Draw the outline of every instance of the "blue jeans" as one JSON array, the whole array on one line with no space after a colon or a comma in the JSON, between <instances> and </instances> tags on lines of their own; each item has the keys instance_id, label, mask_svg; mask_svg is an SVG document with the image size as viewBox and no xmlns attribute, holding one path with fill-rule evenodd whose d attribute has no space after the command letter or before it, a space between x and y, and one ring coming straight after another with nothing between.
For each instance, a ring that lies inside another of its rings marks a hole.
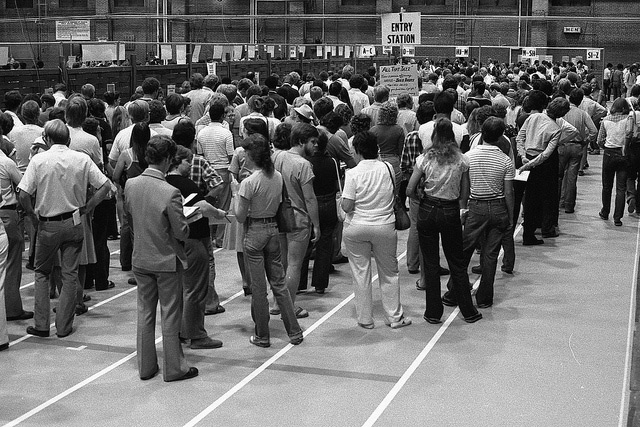
<instances>
[{"instance_id":1,"label":"blue jeans","mask_svg":"<svg viewBox=\"0 0 640 427\"><path fill-rule=\"evenodd\" d=\"M602 214L608 217L611 207L611 203L612 191L615 178L616 195L614 205L614 212L613 216L614 220L618 220L622 218L624 212L628 162L626 158L622 156L621 149L615 149L605 148L604 151L602 167Z\"/></svg>"},{"instance_id":2,"label":"blue jeans","mask_svg":"<svg viewBox=\"0 0 640 427\"><path fill-rule=\"evenodd\" d=\"M252 222L249 217L245 224L244 253L252 291L251 312L255 325L255 335L258 340L269 340L269 305L267 297L267 282L265 278L265 271L275 298L280 309L285 328L290 338L296 338L302 336L302 331L297 321L291 297L288 289L285 285L284 270L282 264L278 230L276 222Z\"/></svg>"},{"instance_id":3,"label":"blue jeans","mask_svg":"<svg viewBox=\"0 0 640 427\"><path fill-rule=\"evenodd\" d=\"M583 146L578 143L568 143L558 148L559 160L559 167L558 176L560 193L560 202L564 201L565 210L571 211L575 209L577 190L577 180L580 163L582 159Z\"/></svg>"},{"instance_id":4,"label":"blue jeans","mask_svg":"<svg viewBox=\"0 0 640 427\"><path fill-rule=\"evenodd\" d=\"M417 227L421 252L424 263L424 270L423 275L425 279L423 284L426 288L426 304L425 317L436 319L440 319L444 309L441 298L441 289L439 271L440 262L439 257L439 240L442 236L442 246L450 271L450 282L451 286L450 299L455 301L459 305L461 313L465 318L475 315L477 311L473 304L469 287L469 279L467 271L468 261L466 263L463 254L462 226L460 220L458 201L438 201L431 198L423 198L420 204Z\"/></svg>"},{"instance_id":5,"label":"blue jeans","mask_svg":"<svg viewBox=\"0 0 640 427\"><path fill-rule=\"evenodd\" d=\"M481 200L471 200L469 202L469 214L464 228L463 239L463 246L465 269L468 265L478 242L483 241L481 256L482 275L476 295L477 304L493 304L493 292L497 260L503 237L509 231L509 217L505 199Z\"/></svg>"}]
</instances>

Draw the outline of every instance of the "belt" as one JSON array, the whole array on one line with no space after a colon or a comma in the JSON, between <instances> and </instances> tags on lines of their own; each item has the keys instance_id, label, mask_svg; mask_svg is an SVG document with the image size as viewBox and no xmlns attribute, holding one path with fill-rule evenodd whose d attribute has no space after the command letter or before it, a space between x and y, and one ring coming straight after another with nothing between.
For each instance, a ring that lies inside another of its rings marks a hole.
<instances>
[{"instance_id":1,"label":"belt","mask_svg":"<svg viewBox=\"0 0 640 427\"><path fill-rule=\"evenodd\" d=\"M459 204L458 199L451 200L443 199L426 195L425 194L422 200L426 202L431 202L429 203L434 204L437 206L458 206Z\"/></svg>"},{"instance_id":2,"label":"belt","mask_svg":"<svg viewBox=\"0 0 640 427\"><path fill-rule=\"evenodd\" d=\"M0 207L0 210L16 210L17 208L17 204L12 204L10 205L5 205Z\"/></svg>"},{"instance_id":3,"label":"belt","mask_svg":"<svg viewBox=\"0 0 640 427\"><path fill-rule=\"evenodd\" d=\"M498 198L484 199L476 199L472 198L468 201L479 202L492 202L505 201L505 198L503 197L496 197Z\"/></svg>"},{"instance_id":4,"label":"belt","mask_svg":"<svg viewBox=\"0 0 640 427\"><path fill-rule=\"evenodd\" d=\"M48 217L39 216L39 220L43 222L60 221L68 219L72 217L73 213L74 212L66 212L56 216Z\"/></svg>"},{"instance_id":5,"label":"belt","mask_svg":"<svg viewBox=\"0 0 640 427\"><path fill-rule=\"evenodd\" d=\"M275 217L263 218L257 218L247 217L247 221L246 219L247 224L257 223L260 224L264 224L273 223L277 222Z\"/></svg>"}]
</instances>

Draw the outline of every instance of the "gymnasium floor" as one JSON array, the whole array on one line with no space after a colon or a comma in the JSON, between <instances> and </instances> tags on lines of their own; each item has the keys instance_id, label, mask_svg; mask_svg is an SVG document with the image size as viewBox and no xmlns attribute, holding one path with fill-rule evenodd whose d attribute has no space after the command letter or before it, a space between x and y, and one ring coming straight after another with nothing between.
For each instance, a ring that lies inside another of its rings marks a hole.
<instances>
[{"instance_id":1,"label":"gymnasium floor","mask_svg":"<svg viewBox=\"0 0 640 427\"><path fill-rule=\"evenodd\" d=\"M266 350L251 345L250 297L243 296L234 252L219 250L216 254L218 292L227 312L205 318L208 332L225 343L220 350L184 350L189 363L201 370L197 379L165 384L160 376L145 382L139 380L135 361L136 289L126 283L131 274L119 271L118 242L111 242L113 290L91 293L90 312L75 319L76 332L64 339L48 338L24 336L31 321L10 322L10 350L0 353L0 424L7 426L297 426L626 426L627 419L638 262L639 217L625 215L622 228L598 219L601 156L590 156L591 168L578 182L579 199L575 214L560 213L561 236L538 247L522 247L520 230L516 238L517 261L514 276L497 272L495 305L482 311L484 319L470 326L461 320L457 309L445 308L444 324L434 326L423 321L424 293L415 289L416 276L407 273L405 254L406 232L401 232L398 253L403 304L414 325L394 331L384 325L378 303L374 330L357 328L348 264L338 265L325 295L299 294L298 303L310 311L310 317L300 320L307 337L301 346L288 345L281 320L272 317L272 346ZM26 309L33 308L33 272L24 270L23 293Z\"/></svg>"}]
</instances>

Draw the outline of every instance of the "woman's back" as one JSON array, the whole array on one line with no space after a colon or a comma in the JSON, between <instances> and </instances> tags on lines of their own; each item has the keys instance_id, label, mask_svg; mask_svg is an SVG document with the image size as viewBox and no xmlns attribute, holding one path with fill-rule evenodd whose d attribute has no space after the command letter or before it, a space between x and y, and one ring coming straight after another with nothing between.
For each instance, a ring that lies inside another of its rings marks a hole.
<instances>
[{"instance_id":1,"label":"woman's back","mask_svg":"<svg viewBox=\"0 0 640 427\"><path fill-rule=\"evenodd\" d=\"M424 191L425 195L439 199L450 200L458 199L460 195L460 185L462 176L469 168L468 161L464 155L460 154L457 159L450 163L439 164L435 157L431 158L426 154L422 154L416 160L416 168L420 169L424 174Z\"/></svg>"},{"instance_id":2,"label":"woman's back","mask_svg":"<svg viewBox=\"0 0 640 427\"><path fill-rule=\"evenodd\" d=\"M249 206L248 217L255 218L271 218L275 216L281 201L282 188L283 182L281 174L274 170L270 177L262 169L258 169L240 183L238 194L242 197L249 201Z\"/></svg>"},{"instance_id":3,"label":"woman's back","mask_svg":"<svg viewBox=\"0 0 640 427\"><path fill-rule=\"evenodd\" d=\"M394 195L394 185L392 179L393 169L387 163L373 159L363 159L355 168L347 170L343 192L343 197L356 201L353 215L347 217L346 222L357 224L387 224L395 221L393 209Z\"/></svg>"}]
</instances>

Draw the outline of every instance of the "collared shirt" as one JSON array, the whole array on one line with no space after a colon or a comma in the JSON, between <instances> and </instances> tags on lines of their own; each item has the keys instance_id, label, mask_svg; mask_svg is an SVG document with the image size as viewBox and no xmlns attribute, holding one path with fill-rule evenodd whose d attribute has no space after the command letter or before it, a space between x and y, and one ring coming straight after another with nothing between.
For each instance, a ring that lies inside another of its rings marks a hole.
<instances>
[{"instance_id":1,"label":"collared shirt","mask_svg":"<svg viewBox=\"0 0 640 427\"><path fill-rule=\"evenodd\" d=\"M433 120L428 122L421 125L418 131L421 140L423 145L423 150L429 149L432 145L432 141L431 137L435 126L435 121ZM456 142L459 147L461 145L465 135L468 135L467 130L460 125L452 122L453 131L454 133Z\"/></svg>"},{"instance_id":2,"label":"collared shirt","mask_svg":"<svg viewBox=\"0 0 640 427\"><path fill-rule=\"evenodd\" d=\"M103 163L102 152L98 139L94 136L86 132L79 127L75 128L68 127L70 136L70 141L69 148L73 150L87 154L96 165L100 167Z\"/></svg>"},{"instance_id":3,"label":"collared shirt","mask_svg":"<svg viewBox=\"0 0 640 427\"><path fill-rule=\"evenodd\" d=\"M120 155L123 151L130 147L132 131L135 124L133 124L128 127L122 130L117 134L115 138L110 152L108 157L110 161L117 162ZM150 130L150 135L153 136L157 134L154 130Z\"/></svg>"},{"instance_id":4,"label":"collared shirt","mask_svg":"<svg viewBox=\"0 0 640 427\"><path fill-rule=\"evenodd\" d=\"M535 158L530 160L530 169L546 161L556 148L561 138L561 128L559 124L545 113L533 113L525 121L516 138L519 156L524 157L528 155Z\"/></svg>"},{"instance_id":5,"label":"collared shirt","mask_svg":"<svg viewBox=\"0 0 640 427\"><path fill-rule=\"evenodd\" d=\"M569 112L562 118L576 128L578 135L569 141L576 142L582 142L587 143L595 140L598 132L592 120L589 116L587 112L572 104L571 103Z\"/></svg>"},{"instance_id":6,"label":"collared shirt","mask_svg":"<svg viewBox=\"0 0 640 427\"><path fill-rule=\"evenodd\" d=\"M581 103L579 108L585 111L591 118L595 124L607 115L607 109L603 106L591 98L585 97Z\"/></svg>"},{"instance_id":7,"label":"collared shirt","mask_svg":"<svg viewBox=\"0 0 640 427\"><path fill-rule=\"evenodd\" d=\"M409 109L402 108L398 110L397 124L404 129L405 136L413 131L417 131L420 125L417 120L416 113Z\"/></svg>"},{"instance_id":8,"label":"collared shirt","mask_svg":"<svg viewBox=\"0 0 640 427\"><path fill-rule=\"evenodd\" d=\"M35 211L39 216L50 217L70 212L85 206L88 186L98 189L104 185L108 180L88 155L73 150L61 144L53 144L49 150L41 153L32 158L18 188L32 196L36 195Z\"/></svg>"},{"instance_id":9,"label":"collared shirt","mask_svg":"<svg viewBox=\"0 0 640 427\"><path fill-rule=\"evenodd\" d=\"M410 175L413 171L413 166L414 168L416 158L421 154L422 150L422 143L419 137L418 131L414 131L409 133L408 133L405 139L401 157L401 168L402 172L406 175Z\"/></svg>"},{"instance_id":10,"label":"collared shirt","mask_svg":"<svg viewBox=\"0 0 640 427\"><path fill-rule=\"evenodd\" d=\"M2 198L6 205L13 205L17 204L17 200L16 193L14 189L14 185L18 185L20 183L22 176L15 162L11 158L7 157L5 153L0 150L0 190Z\"/></svg>"},{"instance_id":11,"label":"collared shirt","mask_svg":"<svg viewBox=\"0 0 640 427\"><path fill-rule=\"evenodd\" d=\"M634 121L632 116L618 113L616 114L610 114L602 120L597 140L599 146L607 148L624 148L626 138L633 135L633 127Z\"/></svg>"},{"instance_id":12,"label":"collared shirt","mask_svg":"<svg viewBox=\"0 0 640 427\"><path fill-rule=\"evenodd\" d=\"M16 160L18 167L23 174L28 165L32 146L35 140L42 135L43 129L42 127L32 124L28 124L14 130L10 133L12 142L14 143L16 151Z\"/></svg>"},{"instance_id":13,"label":"collared shirt","mask_svg":"<svg viewBox=\"0 0 640 427\"><path fill-rule=\"evenodd\" d=\"M190 107L189 116L194 123L198 120L203 116L208 105L214 93L209 89L201 88L199 89L194 89L190 91L186 94L184 96L190 99Z\"/></svg>"},{"instance_id":14,"label":"collared shirt","mask_svg":"<svg viewBox=\"0 0 640 427\"><path fill-rule=\"evenodd\" d=\"M514 180L515 172L513 163L509 157L497 146L489 144L482 144L471 150L466 153L469 164L470 192L470 198L478 200L487 200L501 198L505 198L504 189L504 180Z\"/></svg>"},{"instance_id":15,"label":"collared shirt","mask_svg":"<svg viewBox=\"0 0 640 427\"><path fill-rule=\"evenodd\" d=\"M372 127L377 125L382 103L378 102L374 102L374 104L373 104L368 107L362 108L361 113L368 115L371 119L371 125Z\"/></svg>"},{"instance_id":16,"label":"collared shirt","mask_svg":"<svg viewBox=\"0 0 640 427\"><path fill-rule=\"evenodd\" d=\"M219 122L212 122L197 135L197 146L198 152L202 154L212 165L216 169L228 168L230 160L234 150L233 138L233 134Z\"/></svg>"},{"instance_id":17,"label":"collared shirt","mask_svg":"<svg viewBox=\"0 0 640 427\"><path fill-rule=\"evenodd\" d=\"M205 194L214 188L224 183L220 176L206 159L200 155L194 154L190 171L190 178Z\"/></svg>"},{"instance_id":18,"label":"collared shirt","mask_svg":"<svg viewBox=\"0 0 640 427\"><path fill-rule=\"evenodd\" d=\"M354 115L359 114L362 110L370 105L369 99L367 95L361 92L359 88L350 88L348 92L352 106L354 111ZM374 125L376 123L371 123Z\"/></svg>"}]
</instances>

